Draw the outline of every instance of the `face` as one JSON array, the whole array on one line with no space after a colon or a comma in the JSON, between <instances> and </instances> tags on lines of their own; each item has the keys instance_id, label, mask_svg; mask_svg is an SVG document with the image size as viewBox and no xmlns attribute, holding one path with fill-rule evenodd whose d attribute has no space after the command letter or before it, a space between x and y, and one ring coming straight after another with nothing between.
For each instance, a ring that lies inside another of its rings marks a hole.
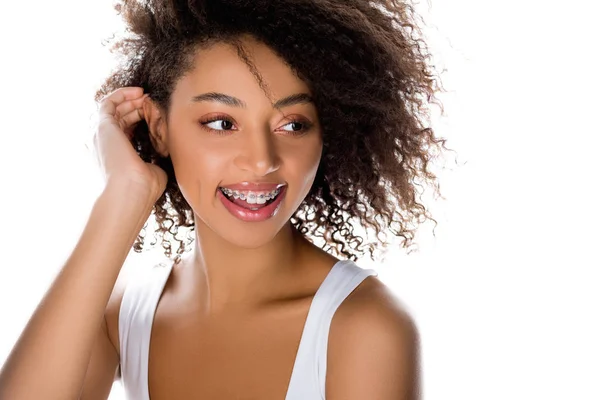
<instances>
[{"instance_id":1,"label":"face","mask_svg":"<svg viewBox=\"0 0 600 400\"><path fill-rule=\"evenodd\" d=\"M316 175L322 151L322 137L316 108L310 99L311 92L306 84L295 76L291 69L266 46L250 38L243 38L244 47L268 89L266 94L247 65L239 57L234 47L227 44L216 44L195 54L195 68L179 80L172 95L169 117L161 139L172 159L177 180L182 193L195 212L197 233L212 232L240 247L255 248L268 243L289 220L308 193ZM248 204L253 195L266 204ZM272 191L279 186L279 191Z\"/></svg>"}]
</instances>

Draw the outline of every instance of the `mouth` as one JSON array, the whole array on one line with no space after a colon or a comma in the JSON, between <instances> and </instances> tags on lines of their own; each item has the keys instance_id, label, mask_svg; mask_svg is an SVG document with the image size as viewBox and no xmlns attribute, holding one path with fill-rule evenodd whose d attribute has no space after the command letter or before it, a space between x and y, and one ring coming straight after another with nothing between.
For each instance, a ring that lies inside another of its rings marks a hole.
<instances>
[{"instance_id":1,"label":"mouth","mask_svg":"<svg viewBox=\"0 0 600 400\"><path fill-rule=\"evenodd\" d=\"M235 204L253 211L255 211L274 203L281 194L284 188L278 188L271 191L241 191L220 187L219 189L226 199Z\"/></svg>"},{"instance_id":2,"label":"mouth","mask_svg":"<svg viewBox=\"0 0 600 400\"><path fill-rule=\"evenodd\" d=\"M241 220L248 222L257 222L266 220L276 214L281 205L287 189L287 185L268 191L234 190L227 188L219 187L217 191L217 195L225 207L232 215Z\"/></svg>"}]
</instances>

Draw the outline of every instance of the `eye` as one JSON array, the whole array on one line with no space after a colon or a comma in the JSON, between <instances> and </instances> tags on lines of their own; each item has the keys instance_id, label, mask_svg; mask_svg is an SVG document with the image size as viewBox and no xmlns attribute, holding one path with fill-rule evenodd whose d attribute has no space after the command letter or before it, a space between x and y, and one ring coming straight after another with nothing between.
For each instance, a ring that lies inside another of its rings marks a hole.
<instances>
[{"instance_id":1,"label":"eye","mask_svg":"<svg viewBox=\"0 0 600 400\"><path fill-rule=\"evenodd\" d=\"M225 132L234 130L234 122L228 117L224 115L216 115L199 121L203 129L210 131L217 134L225 134ZM312 123L303 119L293 119L278 129L282 130L293 136L299 136L311 129Z\"/></svg>"},{"instance_id":2,"label":"eye","mask_svg":"<svg viewBox=\"0 0 600 400\"><path fill-rule=\"evenodd\" d=\"M284 131L289 132L295 135L299 135L304 133L310 129L312 125L308 122L301 120L294 120L282 126L282 128L288 127L292 129L283 129Z\"/></svg>"},{"instance_id":3,"label":"eye","mask_svg":"<svg viewBox=\"0 0 600 400\"><path fill-rule=\"evenodd\" d=\"M199 121L201 128L215 134L220 135L226 135L228 131L233 131L234 123L231 118L225 115L214 115Z\"/></svg>"},{"instance_id":4,"label":"eye","mask_svg":"<svg viewBox=\"0 0 600 400\"><path fill-rule=\"evenodd\" d=\"M219 130L229 130L233 127L233 123L230 121L226 119L213 119L213 120L201 123L204 125L210 128L210 129Z\"/></svg>"}]
</instances>

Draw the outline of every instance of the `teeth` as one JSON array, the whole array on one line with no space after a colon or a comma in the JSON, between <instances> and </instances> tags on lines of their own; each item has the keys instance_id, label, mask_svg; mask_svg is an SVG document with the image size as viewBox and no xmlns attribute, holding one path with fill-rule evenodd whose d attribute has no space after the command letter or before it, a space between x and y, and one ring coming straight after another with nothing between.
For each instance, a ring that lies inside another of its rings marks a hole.
<instances>
[{"instance_id":1,"label":"teeth","mask_svg":"<svg viewBox=\"0 0 600 400\"><path fill-rule=\"evenodd\" d=\"M231 198L244 200L250 204L264 204L268 201L273 199L280 193L281 189L279 188L269 192L238 191L225 188L219 188L227 197Z\"/></svg>"}]
</instances>

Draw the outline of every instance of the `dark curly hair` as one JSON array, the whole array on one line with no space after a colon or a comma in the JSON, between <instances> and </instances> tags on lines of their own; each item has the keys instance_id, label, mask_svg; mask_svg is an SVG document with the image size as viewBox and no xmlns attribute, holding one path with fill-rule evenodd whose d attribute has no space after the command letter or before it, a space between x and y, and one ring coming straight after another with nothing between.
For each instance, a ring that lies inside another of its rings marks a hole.
<instances>
[{"instance_id":1,"label":"dark curly hair","mask_svg":"<svg viewBox=\"0 0 600 400\"><path fill-rule=\"evenodd\" d=\"M411 245L417 225L428 219L437 223L415 196L419 180L432 185L439 195L439 182L428 166L447 140L435 137L432 129L423 125L428 116L427 103L439 103L434 94L442 88L427 61L431 57L422 38L414 6L403 0L122 0L115 7L126 23L125 37L113 38L111 51L119 53L121 62L96 93L96 102L117 88L127 86L140 86L168 115L171 94L178 79L193 68L193 58L197 50L218 42L225 42L235 46L241 59L247 64L260 84L261 78L244 51L239 37L248 34L272 48L310 88L318 111L323 135L323 151L316 177L310 191L289 222L310 241L323 240L323 250L357 261L367 247L373 260L375 248L388 246L386 230L392 232L406 249ZM160 156L153 148L145 120L135 127L132 143L143 160L157 164L168 173L167 188L153 208L157 224L155 235L159 233L166 257L171 257L170 237L178 240L177 258L185 251L186 245L176 237L180 226L194 229L193 212L179 189L170 158ZM359 222L364 231L374 230L377 240L366 243L363 237L355 232L353 222ZM147 224L134 242L134 251L142 252Z\"/></svg>"}]
</instances>

